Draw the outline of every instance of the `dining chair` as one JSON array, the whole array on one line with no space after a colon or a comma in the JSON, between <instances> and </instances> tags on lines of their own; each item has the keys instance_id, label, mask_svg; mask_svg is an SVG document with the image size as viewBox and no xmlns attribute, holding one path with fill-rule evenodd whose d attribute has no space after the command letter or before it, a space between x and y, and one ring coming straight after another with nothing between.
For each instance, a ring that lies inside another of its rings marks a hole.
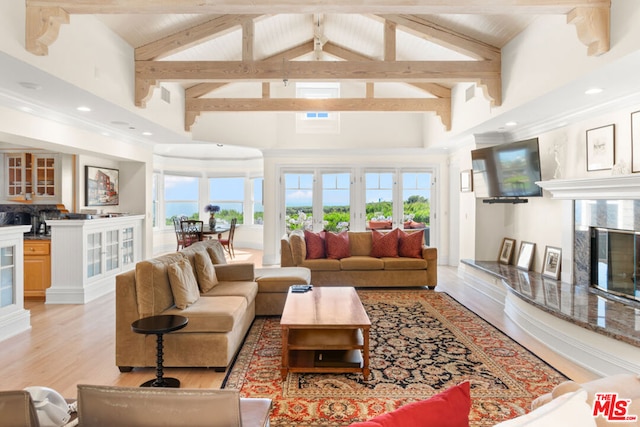
<instances>
[{"instance_id":1,"label":"dining chair","mask_svg":"<svg viewBox=\"0 0 640 427\"><path fill-rule=\"evenodd\" d=\"M204 222L197 220L184 220L180 222L182 233L183 243L183 247L185 248L196 242L203 240L203 234Z\"/></svg>"},{"instance_id":2,"label":"dining chair","mask_svg":"<svg viewBox=\"0 0 640 427\"><path fill-rule=\"evenodd\" d=\"M223 247L229 255L232 260L235 255L233 241L237 222L237 218L232 218L230 225L229 233L226 239L221 238L221 235L218 236L219 241Z\"/></svg>"},{"instance_id":3,"label":"dining chair","mask_svg":"<svg viewBox=\"0 0 640 427\"><path fill-rule=\"evenodd\" d=\"M181 225L181 221L183 221L187 220L187 217L183 216L179 217L173 217L174 228L176 235L177 242L177 246L176 251L180 250L180 249L185 247L184 244L184 240Z\"/></svg>"}]
</instances>

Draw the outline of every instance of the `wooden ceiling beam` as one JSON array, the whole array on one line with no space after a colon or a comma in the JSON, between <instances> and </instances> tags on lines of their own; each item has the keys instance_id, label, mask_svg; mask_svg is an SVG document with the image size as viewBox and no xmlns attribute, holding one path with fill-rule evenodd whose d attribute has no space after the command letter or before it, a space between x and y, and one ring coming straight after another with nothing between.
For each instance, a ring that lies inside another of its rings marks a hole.
<instances>
[{"instance_id":1,"label":"wooden ceiling beam","mask_svg":"<svg viewBox=\"0 0 640 427\"><path fill-rule=\"evenodd\" d=\"M203 112L247 112L251 111L262 112L270 111L291 112L322 111L348 112L353 111L406 112L434 112L442 118L443 123L450 123L450 103L448 99L428 98L343 98L321 99L286 98L201 98L197 99L186 99L185 104L185 129L189 132L197 117Z\"/></svg>"},{"instance_id":2,"label":"wooden ceiling beam","mask_svg":"<svg viewBox=\"0 0 640 427\"><path fill-rule=\"evenodd\" d=\"M135 71L137 78L165 81L187 81L191 80L210 81L255 81L282 80L285 70L290 80L335 81L340 80L413 82L453 82L476 81L489 78L500 78L500 62L494 61L288 61L285 68L283 64L277 61L135 61Z\"/></svg>"},{"instance_id":3,"label":"wooden ceiling beam","mask_svg":"<svg viewBox=\"0 0 640 427\"><path fill-rule=\"evenodd\" d=\"M314 48L314 40L309 40L294 47L273 55L264 59L266 61L282 61L291 60L311 52ZM199 83L186 89L185 90L185 98L198 98L228 84L229 83Z\"/></svg>"},{"instance_id":4,"label":"wooden ceiling beam","mask_svg":"<svg viewBox=\"0 0 640 427\"><path fill-rule=\"evenodd\" d=\"M324 47L325 52L342 59L350 61L366 61L364 60L374 61L374 59L359 53L335 44L331 42L327 42ZM412 83L406 83L418 88L440 98L451 98L451 90L447 87L434 83Z\"/></svg>"},{"instance_id":5,"label":"wooden ceiling beam","mask_svg":"<svg viewBox=\"0 0 640 427\"><path fill-rule=\"evenodd\" d=\"M381 15L385 20L393 22L400 26L404 27L414 35L475 59L499 60L501 56L501 52L499 48L490 45L474 39L472 37L459 33L430 21L424 17L412 15Z\"/></svg>"},{"instance_id":6,"label":"wooden ceiling beam","mask_svg":"<svg viewBox=\"0 0 640 427\"><path fill-rule=\"evenodd\" d=\"M485 0L370 0L358 2L347 2L343 0L301 1L293 2L288 0L147 0L26 0L27 7L59 7L72 14L209 14L253 14L304 13L385 13L418 14L566 14L576 8L610 8L611 0L493 0L489 2Z\"/></svg>"},{"instance_id":7,"label":"wooden ceiling beam","mask_svg":"<svg viewBox=\"0 0 640 427\"><path fill-rule=\"evenodd\" d=\"M204 42L228 33L232 29L256 18L261 15L223 15L214 18L206 22L186 29L139 47L135 49L135 60L156 60L184 50Z\"/></svg>"}]
</instances>

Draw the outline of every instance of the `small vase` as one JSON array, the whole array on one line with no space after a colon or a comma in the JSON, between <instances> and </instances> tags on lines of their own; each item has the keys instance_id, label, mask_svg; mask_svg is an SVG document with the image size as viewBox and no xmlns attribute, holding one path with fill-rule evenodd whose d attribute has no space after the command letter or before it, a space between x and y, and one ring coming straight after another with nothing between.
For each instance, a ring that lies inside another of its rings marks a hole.
<instances>
[{"instance_id":1,"label":"small vase","mask_svg":"<svg viewBox=\"0 0 640 427\"><path fill-rule=\"evenodd\" d=\"M210 215L209 222L209 226L210 230L214 230L216 225L216 219L214 214L212 212Z\"/></svg>"}]
</instances>

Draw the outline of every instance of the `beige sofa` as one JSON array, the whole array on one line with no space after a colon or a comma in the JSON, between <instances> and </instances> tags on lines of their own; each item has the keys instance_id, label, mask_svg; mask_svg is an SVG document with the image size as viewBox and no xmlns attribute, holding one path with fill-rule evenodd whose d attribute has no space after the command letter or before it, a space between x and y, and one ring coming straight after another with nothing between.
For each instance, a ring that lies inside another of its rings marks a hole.
<instances>
[{"instance_id":1,"label":"beige sofa","mask_svg":"<svg viewBox=\"0 0 640 427\"><path fill-rule=\"evenodd\" d=\"M311 283L315 286L335 285L340 286L371 287L404 287L427 286L432 289L437 285L437 249L423 246L422 251L422 258L392 257L375 258L370 256L373 244L371 231L356 232L348 231L349 248L351 256L340 259L307 259L307 253L304 233L299 230L295 230L281 238L281 267L293 266L309 268L311 272Z\"/></svg>"},{"instance_id":2,"label":"beige sofa","mask_svg":"<svg viewBox=\"0 0 640 427\"><path fill-rule=\"evenodd\" d=\"M263 269L256 274L253 264L247 263L226 264L223 248L217 240L213 239L194 244L181 251L164 255L137 263L135 269L116 276L116 365L124 372L129 371L134 367L152 367L156 365L156 336L134 333L131 328L132 322L143 317L164 314L178 314L188 317L187 327L164 336L164 367L211 367L223 369L229 365L239 348L256 314L279 314L283 311L279 304L274 304L270 296L271 291L285 289L296 283L309 283L310 273L306 268ZM195 278L200 277L196 268L196 255L203 259L205 254L212 262L218 283L210 289L197 295L196 300L185 308L178 308L169 277L170 266L187 261L193 270ZM263 298L257 293L262 288ZM261 312L255 311L259 305Z\"/></svg>"}]
</instances>

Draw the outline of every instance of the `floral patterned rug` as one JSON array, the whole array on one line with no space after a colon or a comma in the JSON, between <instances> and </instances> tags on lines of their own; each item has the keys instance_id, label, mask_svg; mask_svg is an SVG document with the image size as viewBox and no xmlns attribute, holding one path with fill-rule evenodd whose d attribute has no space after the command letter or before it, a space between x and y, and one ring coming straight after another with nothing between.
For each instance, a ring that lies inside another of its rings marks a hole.
<instances>
[{"instance_id":1,"label":"floral patterned rug","mask_svg":"<svg viewBox=\"0 0 640 427\"><path fill-rule=\"evenodd\" d=\"M567 378L446 294L423 289L417 290L358 290L359 295L372 323L370 338L370 354L371 376L366 382L360 374L319 374L289 373L285 382L280 378L281 344L279 317L257 317L222 387L239 389L243 397L267 397L273 400L271 423L272 427L291 426L346 426L353 422L366 420L410 402L427 398L465 380L471 383L472 407L470 417L470 426L489 426L527 412L531 401Z\"/></svg>"}]
</instances>

